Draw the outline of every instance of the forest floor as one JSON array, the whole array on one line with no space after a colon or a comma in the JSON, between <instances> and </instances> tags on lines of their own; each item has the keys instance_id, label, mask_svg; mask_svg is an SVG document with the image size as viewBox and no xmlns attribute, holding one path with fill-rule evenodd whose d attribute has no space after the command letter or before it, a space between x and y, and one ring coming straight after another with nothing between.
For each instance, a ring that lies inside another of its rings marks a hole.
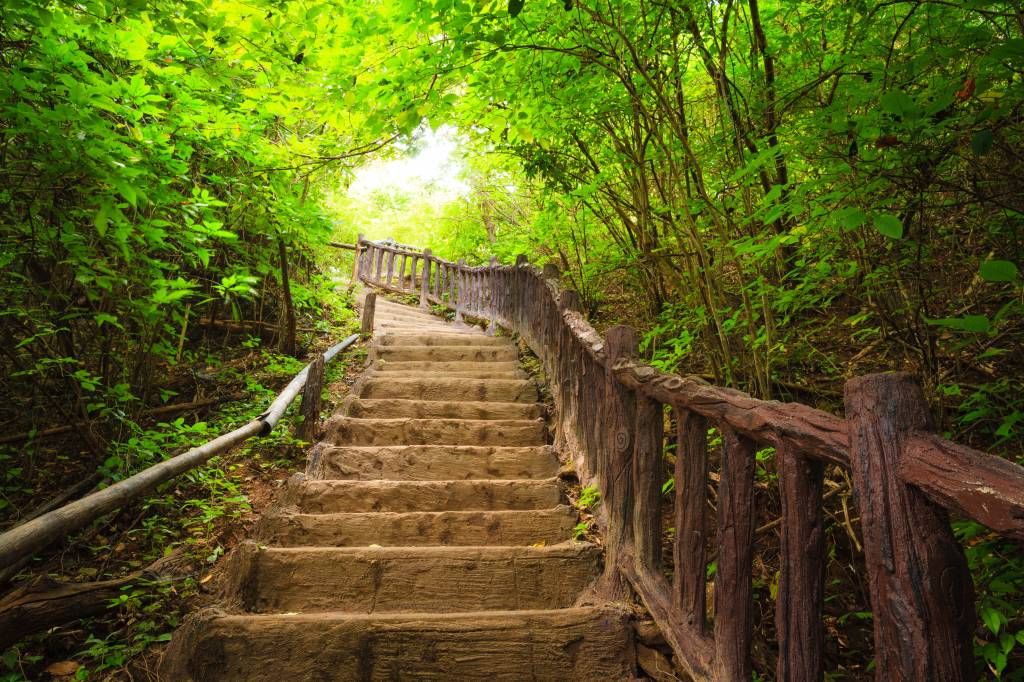
<instances>
[{"instance_id":1,"label":"forest floor","mask_svg":"<svg viewBox=\"0 0 1024 682\"><path fill-rule=\"evenodd\" d=\"M133 585L109 606L109 613L29 637L0 655L0 680L155 680L155 662L183 615L212 601L211 587L225 555L250 534L257 518L272 502L289 476L305 467L306 444L291 436L294 407L274 433L242 445L162 487L155 495L112 514L56 549L45 553L21 573L32 581L46 575L65 581L82 582L120 578L160 560L160 580ZM182 390L175 402L225 398L214 407L175 415L170 422L150 424L141 436L174 454L230 430L258 415L305 363L261 348L224 345L200 369L184 372L200 394L199 398ZM61 467L41 466L17 479L19 485L3 488L6 518L40 504L39 491L62 491L91 474L96 461L75 432L33 443L38 461L60 461ZM357 346L339 356L327 369L323 409L326 414L338 407L361 368L365 350ZM309 340L308 357L329 345L326 335ZM181 387L186 380L171 375L166 385Z\"/></svg>"}]
</instances>

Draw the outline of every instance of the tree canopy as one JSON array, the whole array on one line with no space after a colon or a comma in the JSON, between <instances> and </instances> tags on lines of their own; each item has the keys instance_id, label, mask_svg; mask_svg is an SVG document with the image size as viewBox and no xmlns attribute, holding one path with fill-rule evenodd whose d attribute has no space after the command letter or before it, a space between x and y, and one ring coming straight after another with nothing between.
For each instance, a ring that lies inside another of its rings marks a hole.
<instances>
[{"instance_id":1,"label":"tree canopy","mask_svg":"<svg viewBox=\"0 0 1024 682\"><path fill-rule=\"evenodd\" d=\"M877 369L907 369L921 376L946 431L981 447L1019 453L1024 442L1024 229L1024 79L1024 17L1018 3L992 0L849 2L590 0L166 0L6 1L0 24L0 414L12 429L32 432L63 423L82 424L83 468L115 480L145 461L111 451L143 433L141 416L181 389L180 375L198 372L223 349L264 342L295 356L320 328L349 268L329 242L351 242L360 231L416 242L446 257L479 262L526 253L535 263L556 262L597 326L629 321L644 333L643 351L656 367L700 375L759 396L831 404L844 377ZM457 129L463 189L451 202L429 204L415 197L353 201L345 189L363 162L412 152L427 125ZM982 655L989 669L1001 675L1010 652L997 617ZM34 446L0 453L17 468L35 452ZM993 601L1024 584L1021 569Z\"/></svg>"}]
</instances>

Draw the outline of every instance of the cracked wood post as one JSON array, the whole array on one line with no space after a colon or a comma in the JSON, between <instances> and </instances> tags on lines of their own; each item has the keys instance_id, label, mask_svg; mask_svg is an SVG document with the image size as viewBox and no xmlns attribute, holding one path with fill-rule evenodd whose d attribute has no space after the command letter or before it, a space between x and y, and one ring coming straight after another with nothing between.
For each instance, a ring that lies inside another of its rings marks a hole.
<instances>
[{"instance_id":1,"label":"cracked wood post","mask_svg":"<svg viewBox=\"0 0 1024 682\"><path fill-rule=\"evenodd\" d=\"M613 368L616 360L631 360L636 356L638 344L636 331L629 326L619 325L607 329L604 346L607 364L605 368L606 403L603 407L603 449L598 475L604 488L602 492L608 516L607 551L604 590L609 598L621 598L629 594L629 589L620 572L619 563L626 561L633 538L632 516L634 505L632 466L635 438L636 397L633 391L620 384L614 376Z\"/></svg>"},{"instance_id":2,"label":"cracked wood post","mask_svg":"<svg viewBox=\"0 0 1024 682\"><path fill-rule=\"evenodd\" d=\"M376 257L376 265L374 275L374 282L380 285L383 266L384 250L378 246L373 247Z\"/></svg>"},{"instance_id":3,"label":"cracked wood post","mask_svg":"<svg viewBox=\"0 0 1024 682\"><path fill-rule=\"evenodd\" d=\"M364 299L363 306L361 334L366 339L372 335L373 329L375 312L376 292L371 291L366 294Z\"/></svg>"},{"instance_id":4,"label":"cracked wood post","mask_svg":"<svg viewBox=\"0 0 1024 682\"><path fill-rule=\"evenodd\" d=\"M353 268L350 283L350 287L355 285L356 282L359 281L360 275L360 260L363 252L363 248L362 244L364 236L362 233L359 233L356 241L353 262Z\"/></svg>"},{"instance_id":5,"label":"cracked wood post","mask_svg":"<svg viewBox=\"0 0 1024 682\"><path fill-rule=\"evenodd\" d=\"M707 633L706 580L706 541L708 536L707 513L708 506L707 497L708 460L707 453L707 422L704 417L688 410L676 409L677 439L676 461L674 470L675 492L675 517L676 539L674 545L674 579L675 605L682 613L683 621L701 635Z\"/></svg>"},{"instance_id":6,"label":"cracked wood post","mask_svg":"<svg viewBox=\"0 0 1024 682\"><path fill-rule=\"evenodd\" d=\"M780 572L775 613L776 629L779 652L777 663L777 680L809 682L823 679L824 673L824 632L823 615L826 556L822 495L824 463L803 456L789 445L776 448L781 504Z\"/></svg>"},{"instance_id":7,"label":"cracked wood post","mask_svg":"<svg viewBox=\"0 0 1024 682\"><path fill-rule=\"evenodd\" d=\"M715 660L713 666L713 678L720 682L751 679L752 669L750 655L753 632L752 570L754 525L753 489L756 443L724 425L719 425L723 443L717 512L718 534L718 554L714 585L715 616L714 621Z\"/></svg>"},{"instance_id":8,"label":"cracked wood post","mask_svg":"<svg viewBox=\"0 0 1024 682\"><path fill-rule=\"evenodd\" d=\"M640 575L652 575L661 571L661 489L664 477L663 458L664 420L662 404L638 394L636 401L632 471L635 500L632 518L636 568Z\"/></svg>"},{"instance_id":9,"label":"cracked wood post","mask_svg":"<svg viewBox=\"0 0 1024 682\"><path fill-rule=\"evenodd\" d=\"M387 265L385 284L387 286L391 286L393 280L395 268L395 262L396 252L390 249L386 250L387 256L387 260L386 267Z\"/></svg>"},{"instance_id":10,"label":"cracked wood post","mask_svg":"<svg viewBox=\"0 0 1024 682\"><path fill-rule=\"evenodd\" d=\"M455 318L454 319L455 324L460 325L464 324L463 315L463 309L465 304L466 292L466 278L463 269L465 266L465 259L459 259L456 270L456 275L453 279L453 285L452 289L454 293Z\"/></svg>"},{"instance_id":11,"label":"cracked wood post","mask_svg":"<svg viewBox=\"0 0 1024 682\"><path fill-rule=\"evenodd\" d=\"M861 376L846 383L844 395L855 494L859 510L873 614L877 680L895 681L928 680L956 681L974 679L972 636L976 623L972 581L962 549L950 529L947 511L929 501L919 490L898 480L897 472L906 440L916 432L932 431L931 417L920 385L906 372Z\"/></svg>"},{"instance_id":12,"label":"cracked wood post","mask_svg":"<svg viewBox=\"0 0 1024 682\"><path fill-rule=\"evenodd\" d=\"M486 332L487 336L495 336L497 330L496 313L496 306L497 294L496 290L497 284L497 276L496 272L497 264L497 256L491 256L489 264L488 281L488 291L487 308L489 316L489 323Z\"/></svg>"},{"instance_id":13,"label":"cracked wood post","mask_svg":"<svg viewBox=\"0 0 1024 682\"><path fill-rule=\"evenodd\" d=\"M325 369L324 355L320 352L310 364L301 400L300 412L303 418L297 430L297 437L302 441L312 442L317 435L319 428L319 420L322 401L322 391Z\"/></svg>"},{"instance_id":14,"label":"cracked wood post","mask_svg":"<svg viewBox=\"0 0 1024 682\"><path fill-rule=\"evenodd\" d=\"M431 258L432 254L431 249L427 248L423 252L421 277L420 286L420 295L419 308L426 310L429 305L428 299L430 288Z\"/></svg>"}]
</instances>

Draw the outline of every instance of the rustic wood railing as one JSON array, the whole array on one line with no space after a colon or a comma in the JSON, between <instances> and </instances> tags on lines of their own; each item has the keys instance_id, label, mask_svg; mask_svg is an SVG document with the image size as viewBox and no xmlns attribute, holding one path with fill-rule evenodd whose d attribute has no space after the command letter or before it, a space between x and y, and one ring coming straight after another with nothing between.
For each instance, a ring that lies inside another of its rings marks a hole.
<instances>
[{"instance_id":1,"label":"rustic wood railing","mask_svg":"<svg viewBox=\"0 0 1024 682\"><path fill-rule=\"evenodd\" d=\"M641 598L686 671L695 679L750 680L753 627L752 566L756 512L753 507L755 451L774 447L782 502L780 578L775 612L779 680L818 680L824 676L824 584L826 557L822 491L824 466L837 464L853 473L873 614L877 680L973 680L972 638L976 623L972 583L962 549L950 530L948 511L975 520L1008 537L1024 541L1024 469L1004 459L950 442L933 433L928 409L919 385L907 374L877 374L852 379L845 387L846 419L804 405L761 400L693 378L660 372L637 361L637 334L628 327L612 327L602 339L581 315L579 294L558 288L558 268L537 269L520 256L515 265L468 266L435 258L428 249L421 252L359 239L355 268L359 279L372 287L418 296L423 307L435 302L454 310L458 321L469 315L506 327L522 337L543 362L555 401L556 445L574 454L582 479L598 483L604 500L607 556L602 590L614 597L631 588ZM676 445L673 566L671 581L662 570L661 509L666 422L674 425ZM708 427L716 427L723 441L718 481L713 616L709 618L706 600L707 547L710 541Z\"/></svg>"}]
</instances>

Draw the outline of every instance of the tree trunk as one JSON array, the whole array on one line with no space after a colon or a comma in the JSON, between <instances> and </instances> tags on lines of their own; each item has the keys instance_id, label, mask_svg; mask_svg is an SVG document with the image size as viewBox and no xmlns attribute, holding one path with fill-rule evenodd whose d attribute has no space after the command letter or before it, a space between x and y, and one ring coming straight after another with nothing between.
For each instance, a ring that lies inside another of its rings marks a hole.
<instances>
[{"instance_id":1,"label":"tree trunk","mask_svg":"<svg viewBox=\"0 0 1024 682\"><path fill-rule=\"evenodd\" d=\"M296 321L289 280L289 272L287 258L287 250L283 238L279 236L278 241L283 299L285 311L285 325L281 331L280 344L280 353L294 357L296 353Z\"/></svg>"}]
</instances>

